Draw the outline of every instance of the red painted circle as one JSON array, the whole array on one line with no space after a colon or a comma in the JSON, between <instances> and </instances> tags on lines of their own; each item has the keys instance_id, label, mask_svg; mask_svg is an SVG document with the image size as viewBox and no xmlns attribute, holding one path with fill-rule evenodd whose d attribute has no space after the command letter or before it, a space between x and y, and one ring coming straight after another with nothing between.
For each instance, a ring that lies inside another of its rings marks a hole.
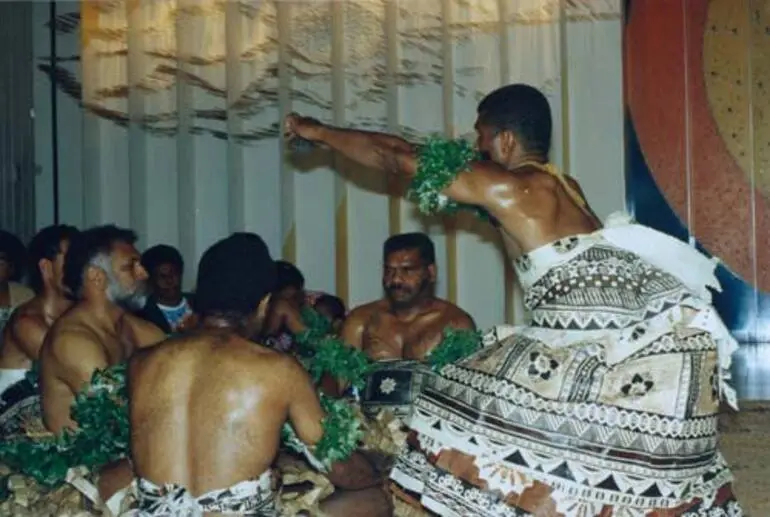
<instances>
[{"instance_id":1,"label":"red painted circle","mask_svg":"<svg viewBox=\"0 0 770 517\"><path fill-rule=\"evenodd\" d=\"M770 248L766 244L770 229L768 205L761 193L752 191L747 175L732 157L719 133L709 107L703 68L703 36L707 18L709 1L633 0L631 4L625 35L625 68L626 102L646 161L658 186L678 216L709 252L718 257L733 271L746 281L766 291L770 289ZM758 245L753 249L754 234Z\"/></svg>"}]
</instances>

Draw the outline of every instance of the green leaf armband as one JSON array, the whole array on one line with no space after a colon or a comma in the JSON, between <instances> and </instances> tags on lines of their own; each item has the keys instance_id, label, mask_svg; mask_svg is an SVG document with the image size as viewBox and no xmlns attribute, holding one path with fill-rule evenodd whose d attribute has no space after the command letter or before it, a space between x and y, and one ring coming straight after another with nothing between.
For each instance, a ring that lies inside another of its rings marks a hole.
<instances>
[{"instance_id":1,"label":"green leaf armband","mask_svg":"<svg viewBox=\"0 0 770 517\"><path fill-rule=\"evenodd\" d=\"M438 371L447 365L456 362L469 356L479 350L482 345L482 340L481 335L478 331L462 329L454 329L449 327L444 330L442 342L428 354L427 360L434 371Z\"/></svg>"},{"instance_id":2,"label":"green leaf armband","mask_svg":"<svg viewBox=\"0 0 770 517\"><path fill-rule=\"evenodd\" d=\"M326 415L322 423L323 429L323 434L321 439L312 450L299 440L290 424L285 424L282 430L282 441L288 448L306 456L313 466L320 470L327 471L334 462L347 460L358 447L363 435L363 429L354 407L349 403L340 399L333 399L320 394L320 401Z\"/></svg>"},{"instance_id":3,"label":"green leaf armband","mask_svg":"<svg viewBox=\"0 0 770 517\"><path fill-rule=\"evenodd\" d=\"M312 357L318 344L327 336L332 332L331 323L329 320L314 309L306 307L302 309L301 314L302 321L306 328L305 331L295 336L296 341L300 355L304 357Z\"/></svg>"},{"instance_id":4,"label":"green leaf armband","mask_svg":"<svg viewBox=\"0 0 770 517\"><path fill-rule=\"evenodd\" d=\"M469 171L470 162L479 158L478 154L470 143L461 139L449 139L438 137L431 137L420 147L418 155L418 168L409 188L408 197L417 203L419 210L425 214L434 214L444 211L455 211L462 206L449 200L442 193L455 179L461 173Z\"/></svg>"},{"instance_id":5,"label":"green leaf armband","mask_svg":"<svg viewBox=\"0 0 770 517\"><path fill-rule=\"evenodd\" d=\"M84 466L90 469L97 469L113 461L128 455L130 435L126 383L126 364L120 364L104 370L97 370L93 375L90 383L78 393L71 409L71 417L78 427L73 430L64 430L61 434L38 437L26 436L21 438L0 442L0 460L12 468L32 477L38 482L47 486L57 486L65 481L68 470L73 467Z\"/></svg>"},{"instance_id":6,"label":"green leaf armband","mask_svg":"<svg viewBox=\"0 0 770 517\"><path fill-rule=\"evenodd\" d=\"M372 369L372 365L367 356L359 350L347 346L338 338L331 336L327 336L316 344L314 357L309 362L309 372L317 383L324 374L329 374L336 379L347 382L359 389L364 389L367 378Z\"/></svg>"}]
</instances>

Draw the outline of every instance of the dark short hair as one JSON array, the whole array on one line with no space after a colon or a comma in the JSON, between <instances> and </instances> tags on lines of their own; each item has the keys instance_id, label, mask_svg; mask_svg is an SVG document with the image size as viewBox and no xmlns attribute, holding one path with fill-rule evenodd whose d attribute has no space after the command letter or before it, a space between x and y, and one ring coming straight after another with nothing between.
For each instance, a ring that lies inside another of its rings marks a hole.
<instances>
[{"instance_id":1,"label":"dark short hair","mask_svg":"<svg viewBox=\"0 0 770 517\"><path fill-rule=\"evenodd\" d=\"M431 265L435 264L435 248L433 242L427 234L420 232L413 232L394 235L388 238L385 242L383 248L383 260L386 260L389 255L397 251L410 250L416 249L425 265Z\"/></svg>"},{"instance_id":2,"label":"dark short hair","mask_svg":"<svg viewBox=\"0 0 770 517\"><path fill-rule=\"evenodd\" d=\"M63 283L69 289L72 296L79 298L82 290L85 270L99 255L110 255L115 244L122 243L133 245L137 242L137 236L135 232L129 229L121 228L114 225L105 225L88 229L79 233L71 239L69 248L65 258Z\"/></svg>"},{"instance_id":3,"label":"dark short hair","mask_svg":"<svg viewBox=\"0 0 770 517\"><path fill-rule=\"evenodd\" d=\"M304 288L305 282L305 278L299 269L293 264L287 261L280 260L275 261L276 271L276 281L274 291L278 292L284 289L291 287L301 290Z\"/></svg>"},{"instance_id":4,"label":"dark short hair","mask_svg":"<svg viewBox=\"0 0 770 517\"><path fill-rule=\"evenodd\" d=\"M547 99L537 88L524 84L512 84L497 89L487 95L479 104L477 110L479 123L490 127L496 132L509 131L513 133L527 151L541 154L547 156L551 147L552 129L552 119L550 106Z\"/></svg>"},{"instance_id":5,"label":"dark short hair","mask_svg":"<svg viewBox=\"0 0 770 517\"><path fill-rule=\"evenodd\" d=\"M25 273L26 257L27 251L21 240L16 235L0 229L0 254L4 255L5 259L12 267L12 272L9 281L19 281L23 278Z\"/></svg>"},{"instance_id":6,"label":"dark short hair","mask_svg":"<svg viewBox=\"0 0 770 517\"><path fill-rule=\"evenodd\" d=\"M41 293L44 287L42 274L39 267L39 262L44 259L54 261L61 250L62 243L66 241L71 241L80 231L73 226L61 224L49 226L41 230L33 237L28 246L29 266L29 284L36 293Z\"/></svg>"},{"instance_id":7,"label":"dark short hair","mask_svg":"<svg viewBox=\"0 0 770 517\"><path fill-rule=\"evenodd\" d=\"M315 308L322 306L328 309L329 311L335 319L341 319L345 317L347 311L344 302L339 297L328 294L324 294L317 298L314 305Z\"/></svg>"},{"instance_id":8,"label":"dark short hair","mask_svg":"<svg viewBox=\"0 0 770 517\"><path fill-rule=\"evenodd\" d=\"M195 300L195 307L201 316L221 316L234 319L246 317L256 309L263 298L273 291L276 279L276 266L263 239L256 234L241 232L232 235L215 243L203 255L199 264Z\"/></svg>"},{"instance_id":9,"label":"dark short hair","mask_svg":"<svg viewBox=\"0 0 770 517\"><path fill-rule=\"evenodd\" d=\"M148 249L142 254L141 261L144 268L151 274L158 267L164 264L169 264L173 266L182 274L184 271L184 261L180 252L173 246L163 244L159 244Z\"/></svg>"}]
</instances>

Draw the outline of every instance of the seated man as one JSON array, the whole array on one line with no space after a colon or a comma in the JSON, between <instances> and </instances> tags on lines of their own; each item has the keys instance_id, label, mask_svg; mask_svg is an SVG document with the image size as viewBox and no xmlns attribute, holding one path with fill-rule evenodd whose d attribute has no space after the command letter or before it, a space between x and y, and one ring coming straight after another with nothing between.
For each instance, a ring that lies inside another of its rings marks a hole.
<instances>
[{"instance_id":1,"label":"seated man","mask_svg":"<svg viewBox=\"0 0 770 517\"><path fill-rule=\"evenodd\" d=\"M339 297L327 294L321 294L314 302L313 307L319 314L327 319L331 325L331 330L334 335L340 335L346 316L346 310L345 303Z\"/></svg>"},{"instance_id":2,"label":"seated man","mask_svg":"<svg viewBox=\"0 0 770 517\"><path fill-rule=\"evenodd\" d=\"M64 264L64 284L76 301L75 305L53 325L40 352L40 386L44 423L49 430L58 434L63 428L76 426L70 418L70 410L76 394L89 383L94 372L126 361L136 349L159 342L165 338L163 332L153 325L132 315L128 312L144 305L147 274L140 262L140 256L134 245L136 238L135 232L110 225L88 229L72 239Z\"/></svg>"},{"instance_id":3,"label":"seated man","mask_svg":"<svg viewBox=\"0 0 770 517\"><path fill-rule=\"evenodd\" d=\"M257 335L264 318L275 280L275 266L261 237L239 232L215 244L201 258L197 281L196 306L202 319L197 333L172 339L136 355L129 364L129 389L133 460L138 479L139 516L221 514L277 515L271 467L278 453L281 429L289 420L300 440L311 446L321 440L323 412L309 376L293 358L261 346L243 337ZM356 490L347 499L336 497L322 508L326 515L364 516L389 515L389 503L382 483L365 463L354 457L343 465L335 465L330 476L334 483Z\"/></svg>"},{"instance_id":4,"label":"seated man","mask_svg":"<svg viewBox=\"0 0 770 517\"><path fill-rule=\"evenodd\" d=\"M366 391L362 396L364 409L370 416L387 407L400 416L406 416L412 399L419 391L421 377L415 379L412 372L442 340L443 332L447 327L459 329L475 329L472 317L450 302L437 298L434 293L436 279L435 248L429 237L423 233L409 233L392 236L385 241L383 253L384 266L382 283L385 293L385 298L360 306L349 313L342 330L342 338L346 343L362 350L374 361L391 361L389 366L380 368L370 377Z\"/></svg>"},{"instance_id":5,"label":"seated man","mask_svg":"<svg viewBox=\"0 0 770 517\"><path fill-rule=\"evenodd\" d=\"M285 261L276 261L276 286L273 293L271 302L267 312L267 319L262 332L266 345L278 351L287 352L291 351L295 345L295 337L306 329L301 317L301 311L306 305L305 280L300 270L292 263Z\"/></svg>"},{"instance_id":6,"label":"seated man","mask_svg":"<svg viewBox=\"0 0 770 517\"><path fill-rule=\"evenodd\" d=\"M157 245L145 251L142 255L141 261L143 266L149 275L150 295L145 306L136 314L157 326L167 334L171 334L194 326L196 321L191 300L192 296L182 292L182 278L184 271L184 262L182 256L176 248L166 245Z\"/></svg>"},{"instance_id":7,"label":"seated man","mask_svg":"<svg viewBox=\"0 0 770 517\"><path fill-rule=\"evenodd\" d=\"M6 388L22 379L37 359L46 334L57 318L69 308L72 302L65 296L62 280L64 258L71 238L78 233L74 227L65 225L56 225L42 229L31 241L28 252L30 256L30 282L36 294L34 298L18 307L2 332L0 343L0 396Z\"/></svg>"},{"instance_id":8,"label":"seated man","mask_svg":"<svg viewBox=\"0 0 770 517\"><path fill-rule=\"evenodd\" d=\"M22 242L14 234L0 229L0 332L1 332L15 309L20 305L34 297L34 292L26 286L19 283L25 273L25 259L26 250Z\"/></svg>"}]
</instances>

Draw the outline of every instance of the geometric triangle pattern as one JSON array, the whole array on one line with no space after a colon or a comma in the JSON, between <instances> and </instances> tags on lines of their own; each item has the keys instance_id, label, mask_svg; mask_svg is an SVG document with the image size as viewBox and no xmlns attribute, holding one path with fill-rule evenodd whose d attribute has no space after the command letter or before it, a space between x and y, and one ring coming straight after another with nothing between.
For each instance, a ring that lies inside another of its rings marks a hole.
<instances>
[{"instance_id":1,"label":"geometric triangle pattern","mask_svg":"<svg viewBox=\"0 0 770 517\"><path fill-rule=\"evenodd\" d=\"M728 491L732 476L717 449L717 417L720 400L712 378L719 368L716 327L689 325L711 307L674 276L631 253L602 241L582 246L579 240L552 246L548 253L535 252L515 264L526 285L525 301L532 315L532 323L427 379L412 407L411 424L419 439L429 440L437 454L458 454L471 460L477 471L468 479L468 462L451 461L437 468L435 454L416 462L421 452L416 448L397 462L392 479L401 485L415 477L429 506L465 508L474 515L526 515L528 505L518 499L536 484L544 485L554 507L564 515L594 515L607 505L613 508L611 515L654 515L653 510L677 508L697 498L714 504L706 510L718 512L723 502L716 495ZM452 472L452 465L465 465L461 471ZM540 255L548 257L545 265L538 262Z\"/></svg>"}]
</instances>

